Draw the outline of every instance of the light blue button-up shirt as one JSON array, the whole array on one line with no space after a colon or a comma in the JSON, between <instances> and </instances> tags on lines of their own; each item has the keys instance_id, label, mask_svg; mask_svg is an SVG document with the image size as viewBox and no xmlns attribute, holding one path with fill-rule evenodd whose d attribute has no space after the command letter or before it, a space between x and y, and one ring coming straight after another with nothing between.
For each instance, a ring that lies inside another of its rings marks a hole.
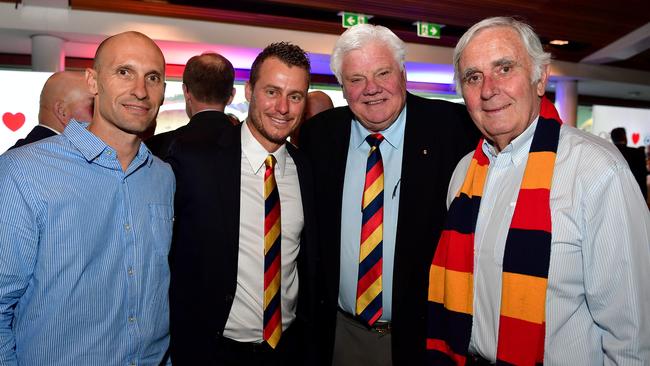
<instances>
[{"instance_id":1,"label":"light blue button-up shirt","mask_svg":"<svg viewBox=\"0 0 650 366\"><path fill-rule=\"evenodd\" d=\"M169 347L168 300L169 272L167 257L171 240L175 181L170 167L152 155L143 143L127 170L123 172L115 151L86 129L86 125L71 121L64 133L5 153L0 160L0 365L158 365Z\"/></svg>"},{"instance_id":2,"label":"light blue button-up shirt","mask_svg":"<svg viewBox=\"0 0 650 366\"><path fill-rule=\"evenodd\" d=\"M366 167L370 146L365 140L371 133L356 120L353 120L347 158L341 218L341 238L339 298L339 306L345 311L351 314L355 313L362 217L362 201ZM383 311L380 320L391 320L393 272L394 256L400 193L399 185L401 174L406 113L406 105L396 120L388 129L380 132L385 139L379 146L382 157L384 172L383 266L382 281L382 301Z\"/></svg>"}]
</instances>

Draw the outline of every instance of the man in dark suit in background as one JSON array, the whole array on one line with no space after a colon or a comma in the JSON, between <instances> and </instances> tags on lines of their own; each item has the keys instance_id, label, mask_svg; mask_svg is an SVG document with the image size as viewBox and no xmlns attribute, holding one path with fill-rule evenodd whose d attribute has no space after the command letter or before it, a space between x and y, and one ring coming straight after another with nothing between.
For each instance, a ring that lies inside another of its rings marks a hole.
<instances>
[{"instance_id":1,"label":"man in dark suit in background","mask_svg":"<svg viewBox=\"0 0 650 366\"><path fill-rule=\"evenodd\" d=\"M48 78L41 92L40 98L39 117L39 124L33 128L27 136L23 139L19 139L11 149L49 137L62 133L71 118L81 122L91 122L93 115L93 96L89 91L83 73L79 72L65 71L55 73Z\"/></svg>"},{"instance_id":2,"label":"man in dark suit in background","mask_svg":"<svg viewBox=\"0 0 650 366\"><path fill-rule=\"evenodd\" d=\"M479 136L463 106L443 101L428 100L406 93L405 44L386 27L360 24L347 30L335 44L330 65L342 88L349 106L323 112L303 125L299 146L308 156L314 170L322 262L324 306L321 310L321 343L325 349L323 363L336 365L419 365L424 362L425 318L427 295L427 274L446 211L446 192L451 175L458 160L475 146Z\"/></svg>"},{"instance_id":3,"label":"man in dark suit in background","mask_svg":"<svg viewBox=\"0 0 650 366\"><path fill-rule=\"evenodd\" d=\"M313 301L315 257L308 244L315 242L311 172L303 155L285 140L302 118L310 77L310 63L303 50L285 42L271 44L260 53L252 65L250 80L246 85L246 98L250 103L247 121L239 125L224 127L212 133L182 133L171 146L167 157L177 177L174 235L170 260L172 277L170 289L172 360L175 365L286 365L311 363L300 359L304 349L299 343L306 339L301 329L309 319Z\"/></svg>"},{"instance_id":4,"label":"man in dark suit in background","mask_svg":"<svg viewBox=\"0 0 650 366\"><path fill-rule=\"evenodd\" d=\"M619 150L627 162L633 175L637 181L639 185L644 198L647 200L647 176L648 172L646 166L646 162L644 150L635 149L627 146L627 136L625 128L621 127L613 129L610 133L612 141Z\"/></svg>"},{"instance_id":5,"label":"man in dark suit in background","mask_svg":"<svg viewBox=\"0 0 650 366\"><path fill-rule=\"evenodd\" d=\"M224 112L226 105L230 104L235 94L235 89L233 88L235 73L233 66L229 60L217 53L204 53L194 56L188 60L183 73L183 93L186 104L186 112L190 120L188 124L175 130L158 134L146 140L145 143L155 155L164 158L173 140L187 130L191 130L199 134L210 134L231 124Z\"/></svg>"}]
</instances>

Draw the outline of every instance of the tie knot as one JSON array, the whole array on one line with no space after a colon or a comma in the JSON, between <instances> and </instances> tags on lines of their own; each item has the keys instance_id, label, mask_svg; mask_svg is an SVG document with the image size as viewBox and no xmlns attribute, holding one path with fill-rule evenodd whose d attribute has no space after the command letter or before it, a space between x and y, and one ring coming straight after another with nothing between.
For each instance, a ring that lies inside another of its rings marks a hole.
<instances>
[{"instance_id":1,"label":"tie knot","mask_svg":"<svg viewBox=\"0 0 650 366\"><path fill-rule=\"evenodd\" d=\"M275 167L276 161L275 157L271 154L267 156L267 157L265 160L265 166L272 169Z\"/></svg>"},{"instance_id":2,"label":"tie knot","mask_svg":"<svg viewBox=\"0 0 650 366\"><path fill-rule=\"evenodd\" d=\"M374 147L378 147L381 142L382 142L384 138L383 135L382 135L378 133L374 133L376 134L371 134L366 137L366 141L370 146Z\"/></svg>"}]
</instances>

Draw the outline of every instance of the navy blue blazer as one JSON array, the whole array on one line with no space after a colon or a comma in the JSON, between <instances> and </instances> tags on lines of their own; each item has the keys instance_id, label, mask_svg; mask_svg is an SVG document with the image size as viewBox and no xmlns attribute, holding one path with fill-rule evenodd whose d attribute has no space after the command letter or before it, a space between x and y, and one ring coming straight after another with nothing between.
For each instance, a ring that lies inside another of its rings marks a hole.
<instances>
[{"instance_id":1,"label":"navy blue blazer","mask_svg":"<svg viewBox=\"0 0 650 366\"><path fill-rule=\"evenodd\" d=\"M459 160L477 145L479 133L463 105L437 100L430 100L407 94L407 109L400 188L399 215L397 225L393 280L392 315L392 352L394 365L423 365L425 360L427 287L429 269L446 213L446 195L451 176ZM322 314L319 344L323 347L322 365L331 365L338 299L340 264L341 211L344 179L353 114L349 107L340 107L319 113L301 127L300 147L311 163L314 174L320 252L322 280L319 286L325 290L321 299L323 306L317 311Z\"/></svg>"}]
</instances>

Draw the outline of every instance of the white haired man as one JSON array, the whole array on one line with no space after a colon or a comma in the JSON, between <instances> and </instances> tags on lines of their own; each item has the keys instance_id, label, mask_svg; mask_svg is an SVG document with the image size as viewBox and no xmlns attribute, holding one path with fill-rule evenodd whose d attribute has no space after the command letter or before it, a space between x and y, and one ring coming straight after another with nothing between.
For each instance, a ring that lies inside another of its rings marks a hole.
<instances>
[{"instance_id":1,"label":"white haired man","mask_svg":"<svg viewBox=\"0 0 650 366\"><path fill-rule=\"evenodd\" d=\"M420 98L406 92L405 44L386 27L360 24L344 32L334 47L330 66L342 86L348 106L329 110L319 114L304 125L300 141L301 148L309 157L314 168L320 238L322 272L329 274L322 278L323 307L321 311L321 344L324 348L323 364L338 365L418 365L424 362L426 295L426 275L444 219L446 187L456 164L478 141L478 134L463 105Z\"/></svg>"},{"instance_id":2,"label":"white haired man","mask_svg":"<svg viewBox=\"0 0 650 366\"><path fill-rule=\"evenodd\" d=\"M554 107L544 96L549 73L550 54L544 52L540 40L529 25L510 18L487 18L469 29L456 46L454 60L457 81L472 119L484 136L474 152L463 158L454 172L448 191L448 218L431 266L430 275L427 351L431 365L487 365L491 364L534 365L599 365L608 364L647 365L650 361L650 287L646 284L650 274L650 216L627 164L613 145L597 137L562 124Z\"/></svg>"}]
</instances>

